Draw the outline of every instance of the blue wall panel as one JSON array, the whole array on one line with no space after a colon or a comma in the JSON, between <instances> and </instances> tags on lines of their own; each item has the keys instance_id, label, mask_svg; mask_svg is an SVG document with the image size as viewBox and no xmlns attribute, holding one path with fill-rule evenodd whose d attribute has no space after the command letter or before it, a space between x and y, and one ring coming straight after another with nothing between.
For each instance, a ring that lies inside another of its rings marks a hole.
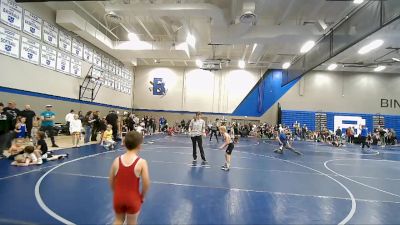
<instances>
[{"instance_id":1,"label":"blue wall panel","mask_svg":"<svg viewBox=\"0 0 400 225\"><path fill-rule=\"evenodd\" d=\"M305 123L308 128L308 129L315 130L315 112L307 111L296 111L286 110L282 110L282 124L283 124L292 128L292 126L296 121L301 124L302 127Z\"/></svg>"},{"instance_id":2,"label":"blue wall panel","mask_svg":"<svg viewBox=\"0 0 400 225\"><path fill-rule=\"evenodd\" d=\"M301 125L306 124L309 129L315 130L315 113L317 112L308 111L284 110L282 110L282 123L292 128L292 126L297 120ZM337 112L322 112L327 114L327 129L335 131L333 130L338 129L334 127L334 116L357 116L361 117L366 120L366 125L371 132L373 129L373 118L374 114L347 113ZM382 115L385 119L385 128L392 128L400 135L400 116L396 115Z\"/></svg>"},{"instance_id":3,"label":"blue wall panel","mask_svg":"<svg viewBox=\"0 0 400 225\"><path fill-rule=\"evenodd\" d=\"M255 86L245 98L234 111L231 115L238 116L248 116L259 117L263 115L267 111L295 84L296 84L298 80L294 80L287 85L281 88L282 80L282 70L268 70L264 75L261 81L258 82Z\"/></svg>"}]
</instances>

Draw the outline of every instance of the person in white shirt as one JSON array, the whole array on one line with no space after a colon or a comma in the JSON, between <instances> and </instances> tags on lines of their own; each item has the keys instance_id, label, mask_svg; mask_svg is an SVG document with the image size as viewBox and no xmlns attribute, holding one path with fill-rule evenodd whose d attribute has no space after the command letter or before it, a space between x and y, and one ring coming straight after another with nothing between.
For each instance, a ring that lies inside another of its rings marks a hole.
<instances>
[{"instance_id":1,"label":"person in white shirt","mask_svg":"<svg viewBox=\"0 0 400 225\"><path fill-rule=\"evenodd\" d=\"M200 118L202 113L198 112L197 112L195 117L191 121L189 127L189 134L190 134L193 146L193 163L197 163L197 156L196 143L198 144L200 151L201 157L203 161L202 163L203 165L207 163L204 152L202 144L202 136L206 136L205 131L206 126L204 120Z\"/></svg>"},{"instance_id":2,"label":"person in white shirt","mask_svg":"<svg viewBox=\"0 0 400 225\"><path fill-rule=\"evenodd\" d=\"M77 114L76 113L71 121L70 119L70 125L69 129L70 133L72 136L72 142L74 147L80 147L79 144L79 143L81 136L82 127L82 123Z\"/></svg>"},{"instance_id":3,"label":"person in white shirt","mask_svg":"<svg viewBox=\"0 0 400 225\"><path fill-rule=\"evenodd\" d=\"M66 125L69 129L70 125L70 121L74 119L74 117L75 113L73 109L71 109L69 113L65 116Z\"/></svg>"}]
</instances>

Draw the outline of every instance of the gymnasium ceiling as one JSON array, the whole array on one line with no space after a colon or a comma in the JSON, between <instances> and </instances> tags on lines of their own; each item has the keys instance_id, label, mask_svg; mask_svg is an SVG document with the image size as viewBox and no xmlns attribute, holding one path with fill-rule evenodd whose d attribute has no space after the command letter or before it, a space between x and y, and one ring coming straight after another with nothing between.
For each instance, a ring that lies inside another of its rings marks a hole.
<instances>
[{"instance_id":1,"label":"gymnasium ceiling","mask_svg":"<svg viewBox=\"0 0 400 225\"><path fill-rule=\"evenodd\" d=\"M331 25L343 18L353 9L360 6L355 4L351 1L299 0L111 0L113 1L73 2L50 2L44 3L55 11L69 9L73 10L83 18L88 21L115 42L128 41L127 31L136 33L141 41L148 42L161 47L153 51L137 51L133 50L126 54L116 55L121 61L127 63L133 59L137 59L137 65L184 66L196 66L195 59L208 59L213 57L232 60L226 67L237 68L239 60L243 59L246 63L246 68L281 68L283 62L289 61L299 53L301 47L306 41L319 39ZM185 42L188 31L196 37L196 48L189 47L188 54L171 54L171 48L179 43ZM346 51L334 59L340 61L359 61L364 59L354 55L351 51ZM239 19L245 11L252 11L256 16L254 23L245 23ZM390 37L391 41L398 40L399 25L391 28L397 32L396 37ZM114 14L118 19L118 23L107 15ZM370 68L350 68L368 72ZM317 69L325 69L325 64ZM339 67L337 68L345 70L350 69ZM219 44L213 46L209 44Z\"/></svg>"}]
</instances>

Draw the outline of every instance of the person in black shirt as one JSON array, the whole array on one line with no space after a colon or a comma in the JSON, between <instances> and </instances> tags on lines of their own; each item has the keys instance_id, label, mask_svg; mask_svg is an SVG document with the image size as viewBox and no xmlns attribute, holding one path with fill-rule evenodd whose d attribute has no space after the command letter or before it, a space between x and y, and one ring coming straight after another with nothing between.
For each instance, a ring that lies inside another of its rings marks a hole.
<instances>
[{"instance_id":1,"label":"person in black shirt","mask_svg":"<svg viewBox=\"0 0 400 225\"><path fill-rule=\"evenodd\" d=\"M36 150L39 150L40 156L41 154L41 159L38 161L42 161L42 159L47 160L45 161L50 161L62 159L68 157L68 154L62 154L56 155L52 154L52 152L48 150L48 148L47 144L45 140L45 134L43 131L39 131L38 133L37 131L37 136L38 142L37 140Z\"/></svg>"},{"instance_id":2,"label":"person in black shirt","mask_svg":"<svg viewBox=\"0 0 400 225\"><path fill-rule=\"evenodd\" d=\"M94 113L93 111L93 121L94 119L93 125L91 139L91 141L97 141L97 135L100 130L100 113L99 111L95 111Z\"/></svg>"},{"instance_id":3,"label":"person in black shirt","mask_svg":"<svg viewBox=\"0 0 400 225\"><path fill-rule=\"evenodd\" d=\"M11 116L12 114L12 121L10 125L11 127L15 127L16 123L16 120L19 115L20 117L20 110L16 108L16 103L13 101L12 101L7 104L9 105L2 110L10 114Z\"/></svg>"},{"instance_id":4,"label":"person in black shirt","mask_svg":"<svg viewBox=\"0 0 400 225\"><path fill-rule=\"evenodd\" d=\"M113 137L113 138L116 142L118 139L118 116L115 111L112 110L106 117L107 124L108 124L112 125Z\"/></svg>"},{"instance_id":5,"label":"person in black shirt","mask_svg":"<svg viewBox=\"0 0 400 225\"><path fill-rule=\"evenodd\" d=\"M20 115L26 118L27 134L28 137L31 138L32 138L31 134L33 119L36 115L34 111L31 110L31 106L30 105L26 105L25 108L25 110L21 111Z\"/></svg>"},{"instance_id":6,"label":"person in black shirt","mask_svg":"<svg viewBox=\"0 0 400 225\"><path fill-rule=\"evenodd\" d=\"M0 150L8 149L11 145L12 135L11 137L11 132L13 129L13 127L11 127L11 121L12 123L13 116L7 112L3 110L4 106L3 103L0 103Z\"/></svg>"}]
</instances>

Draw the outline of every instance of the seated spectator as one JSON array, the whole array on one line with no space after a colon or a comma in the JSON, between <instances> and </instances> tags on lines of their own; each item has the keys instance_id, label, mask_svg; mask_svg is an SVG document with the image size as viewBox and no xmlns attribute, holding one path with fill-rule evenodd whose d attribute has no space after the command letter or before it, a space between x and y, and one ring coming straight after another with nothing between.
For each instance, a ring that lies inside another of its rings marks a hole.
<instances>
[{"instance_id":1,"label":"seated spectator","mask_svg":"<svg viewBox=\"0 0 400 225\"><path fill-rule=\"evenodd\" d=\"M48 151L48 147L46 142L45 139L45 133L41 131L40 131L35 135L38 137L36 137L38 141L37 140L36 150L39 154L41 159L48 161L63 159L69 156L67 155L69 154L63 154L55 155L50 151Z\"/></svg>"},{"instance_id":2,"label":"seated spectator","mask_svg":"<svg viewBox=\"0 0 400 225\"><path fill-rule=\"evenodd\" d=\"M174 132L175 133L173 128L172 127L168 127L167 131L167 135L170 136L174 136Z\"/></svg>"},{"instance_id":3,"label":"seated spectator","mask_svg":"<svg viewBox=\"0 0 400 225\"><path fill-rule=\"evenodd\" d=\"M11 164L11 165L20 166L39 165L43 163L42 159L41 158L40 152L37 150L32 146L26 146L23 150L24 153L15 157L15 159Z\"/></svg>"},{"instance_id":4,"label":"seated spectator","mask_svg":"<svg viewBox=\"0 0 400 225\"><path fill-rule=\"evenodd\" d=\"M5 157L13 160L15 156L16 156L23 153L24 147L25 149L24 141L20 139L15 139L12 144L10 148L7 150L3 151L3 156Z\"/></svg>"},{"instance_id":5,"label":"seated spectator","mask_svg":"<svg viewBox=\"0 0 400 225\"><path fill-rule=\"evenodd\" d=\"M113 128L111 124L110 124L106 126L108 127L107 128L103 135L102 144L105 148L109 150L113 150L115 147L116 143L113 139Z\"/></svg>"}]
</instances>

